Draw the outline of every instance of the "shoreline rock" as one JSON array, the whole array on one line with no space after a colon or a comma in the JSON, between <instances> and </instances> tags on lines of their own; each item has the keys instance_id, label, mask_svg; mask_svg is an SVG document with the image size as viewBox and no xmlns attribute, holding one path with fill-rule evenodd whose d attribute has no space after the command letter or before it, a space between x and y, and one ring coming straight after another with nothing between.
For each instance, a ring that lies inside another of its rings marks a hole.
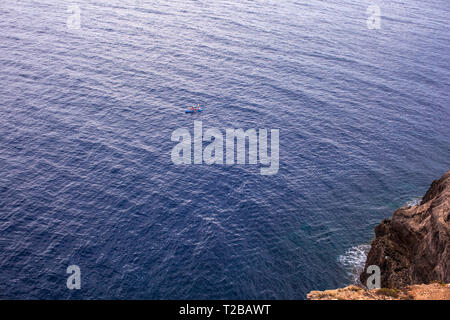
<instances>
[{"instance_id":1,"label":"shoreline rock","mask_svg":"<svg viewBox=\"0 0 450 320\"><path fill-rule=\"evenodd\" d=\"M378 266L381 272L380 277L382 289L374 289L370 290L352 285L342 289L319 291L311 291L306 297L311 300L332 300L341 299L350 300L354 299L363 300L390 300L425 299L450 300L450 247L450 169L439 179L434 181L419 204L408 207L403 207L395 211L391 219L385 219L375 229L375 238L371 244L371 248L368 254L364 270L360 276L361 283L365 284L370 275L365 272L369 266L374 265Z\"/></svg>"},{"instance_id":2,"label":"shoreline rock","mask_svg":"<svg viewBox=\"0 0 450 320\"><path fill-rule=\"evenodd\" d=\"M310 300L450 300L450 284L436 283L424 284L407 286L401 289L382 288L369 290L358 286L353 285L343 288L333 290L317 291L312 291L307 294L307 299Z\"/></svg>"},{"instance_id":3,"label":"shoreline rock","mask_svg":"<svg viewBox=\"0 0 450 320\"><path fill-rule=\"evenodd\" d=\"M375 238L371 244L371 248L368 254L364 270L371 265L379 265L381 272L381 286L388 288L399 288L413 284L425 284L435 281L450 283L450 171L447 171L440 179L433 182L419 205L401 208L395 211L391 219L386 219L375 228ZM364 285L370 275L364 272L360 276L361 281Z\"/></svg>"}]
</instances>

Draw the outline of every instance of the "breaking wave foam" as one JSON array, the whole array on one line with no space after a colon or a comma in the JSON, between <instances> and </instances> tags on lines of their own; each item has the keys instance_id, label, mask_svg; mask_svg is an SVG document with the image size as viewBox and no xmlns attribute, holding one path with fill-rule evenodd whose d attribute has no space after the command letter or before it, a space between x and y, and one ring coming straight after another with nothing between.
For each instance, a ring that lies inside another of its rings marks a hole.
<instances>
[{"instance_id":1,"label":"breaking wave foam","mask_svg":"<svg viewBox=\"0 0 450 320\"><path fill-rule=\"evenodd\" d=\"M370 249L370 245L366 244L362 244L351 248L347 250L344 254L339 256L338 259L339 263L347 270L348 274L351 278L353 284L359 284L359 275L363 272L368 253Z\"/></svg>"},{"instance_id":2,"label":"breaking wave foam","mask_svg":"<svg viewBox=\"0 0 450 320\"><path fill-rule=\"evenodd\" d=\"M405 203L404 207L410 207L418 205L421 203L422 199L421 197L417 198L416 198L409 201Z\"/></svg>"}]
</instances>

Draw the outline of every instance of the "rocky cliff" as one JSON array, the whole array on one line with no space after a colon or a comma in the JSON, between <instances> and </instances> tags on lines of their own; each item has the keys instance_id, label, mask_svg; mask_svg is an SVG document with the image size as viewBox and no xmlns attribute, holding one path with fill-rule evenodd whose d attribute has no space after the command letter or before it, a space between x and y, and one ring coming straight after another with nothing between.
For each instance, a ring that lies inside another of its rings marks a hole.
<instances>
[{"instance_id":1,"label":"rocky cliff","mask_svg":"<svg viewBox=\"0 0 450 320\"><path fill-rule=\"evenodd\" d=\"M369 265L378 265L381 270L381 286L388 288L400 288L412 284L425 284L435 281L450 283L450 170L439 179L433 182L419 205L401 208L395 211L391 219L385 219L375 230L375 238L371 244L371 248L368 254L365 271ZM368 276L364 271L360 277L362 283L365 284Z\"/></svg>"},{"instance_id":2,"label":"rocky cliff","mask_svg":"<svg viewBox=\"0 0 450 320\"><path fill-rule=\"evenodd\" d=\"M323 291L313 291L308 294L308 299L326 299L360 299L364 300L381 299L441 299L450 300L450 286L445 283L450 283L450 170L439 179L433 182L419 205L401 208L395 211L391 219L385 219L375 229L375 238L372 242L364 270L371 265L380 266L381 276L381 289L368 290L362 287L352 286L340 289ZM361 282L365 285L370 274L363 272L360 277Z\"/></svg>"}]
</instances>

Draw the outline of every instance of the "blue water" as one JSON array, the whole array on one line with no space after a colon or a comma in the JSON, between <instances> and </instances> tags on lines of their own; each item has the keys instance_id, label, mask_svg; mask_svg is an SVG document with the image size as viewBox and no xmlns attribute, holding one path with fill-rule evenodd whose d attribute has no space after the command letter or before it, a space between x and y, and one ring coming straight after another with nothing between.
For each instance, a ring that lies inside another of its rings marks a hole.
<instances>
[{"instance_id":1,"label":"blue water","mask_svg":"<svg viewBox=\"0 0 450 320\"><path fill-rule=\"evenodd\" d=\"M431 182L450 168L450 33L448 0L336 1L257 0L253 1L120 1L80 0L81 30L73 30L66 27L68 1L56 0L0 1L0 298L51 299L117 299L304 299L308 291L345 286L353 280L341 258L352 249L370 242L375 226L400 206L423 195ZM280 130L280 169L276 175L262 176L255 165L201 165L175 166L169 157L174 143L169 139L173 130L183 127L193 129L193 120L201 120L204 127L231 128L267 128ZM81 290L66 289L66 267L74 264L81 267ZM367 29L367 6L376 2L381 7L381 29ZM206 106L203 114L185 115L185 107L196 103Z\"/></svg>"}]
</instances>

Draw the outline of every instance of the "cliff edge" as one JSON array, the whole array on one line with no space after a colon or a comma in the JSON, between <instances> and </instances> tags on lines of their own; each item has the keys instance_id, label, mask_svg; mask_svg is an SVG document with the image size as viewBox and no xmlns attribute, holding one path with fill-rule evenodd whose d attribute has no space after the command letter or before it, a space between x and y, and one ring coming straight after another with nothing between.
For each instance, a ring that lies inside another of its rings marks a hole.
<instances>
[{"instance_id":1,"label":"cliff edge","mask_svg":"<svg viewBox=\"0 0 450 320\"><path fill-rule=\"evenodd\" d=\"M381 289L368 290L357 286L351 286L341 289L310 292L306 297L311 300L351 299L370 300L388 299L392 300L403 299L439 299L450 300L450 281L450 169L440 179L433 182L419 205L403 207L395 211L391 219L385 219L375 229L375 238L371 244L364 270L367 270L368 266L375 265L380 268ZM366 284L370 274L363 272L360 276L361 283Z\"/></svg>"},{"instance_id":2,"label":"cliff edge","mask_svg":"<svg viewBox=\"0 0 450 320\"><path fill-rule=\"evenodd\" d=\"M424 284L407 286L401 289L392 289L388 288L374 289L370 290L353 285L340 289L320 291L311 291L307 296L308 300L450 300L450 284L438 283L433 283L431 284Z\"/></svg>"},{"instance_id":3,"label":"cliff edge","mask_svg":"<svg viewBox=\"0 0 450 320\"><path fill-rule=\"evenodd\" d=\"M391 219L386 219L375 228L375 238L372 242L364 270L371 265L379 265L381 272L381 286L387 288L400 288L413 284L427 284L433 281L449 283L450 279L450 171L447 171L440 179L433 182L419 205L401 208L395 211ZM360 277L361 282L365 284L369 274L363 272Z\"/></svg>"}]
</instances>

